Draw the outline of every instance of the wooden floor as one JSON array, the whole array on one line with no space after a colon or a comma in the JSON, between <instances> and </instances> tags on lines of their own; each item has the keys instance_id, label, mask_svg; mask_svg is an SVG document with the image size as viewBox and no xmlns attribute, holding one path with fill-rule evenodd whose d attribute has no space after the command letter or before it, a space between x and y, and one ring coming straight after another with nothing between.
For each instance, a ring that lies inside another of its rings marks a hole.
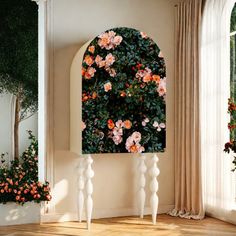
<instances>
[{"instance_id":1,"label":"wooden floor","mask_svg":"<svg viewBox=\"0 0 236 236\"><path fill-rule=\"evenodd\" d=\"M38 225L34 224L15 226L0 227L0 235L9 236L139 236L137 235L146 236L171 236L188 235L195 236L208 235L217 236L232 235L236 236L236 226L211 218L207 218L201 221L182 219L165 215L159 215L157 225L153 226L150 222L150 217L146 217L142 220L134 217L127 217L93 220L92 228L90 232L86 231L86 223L71 222L63 223L50 223Z\"/></svg>"}]
</instances>

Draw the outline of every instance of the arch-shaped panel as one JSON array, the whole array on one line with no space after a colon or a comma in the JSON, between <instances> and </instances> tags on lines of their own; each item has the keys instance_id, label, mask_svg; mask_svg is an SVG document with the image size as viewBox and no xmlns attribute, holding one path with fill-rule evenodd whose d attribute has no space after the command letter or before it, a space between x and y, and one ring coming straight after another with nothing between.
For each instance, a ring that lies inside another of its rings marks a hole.
<instances>
[{"instance_id":1,"label":"arch-shaped panel","mask_svg":"<svg viewBox=\"0 0 236 236\"><path fill-rule=\"evenodd\" d=\"M77 81L79 78L82 88L82 114L70 119L82 118L82 152L86 154L90 153L127 153L156 152L164 152L166 141L166 70L164 58L159 48L154 41L143 32L129 28L121 27L108 30L95 38L86 45L86 49L82 58L73 63L75 67L81 67L81 75L74 75ZM72 98L75 106L81 98L77 92L77 96ZM71 83L71 88L73 91L75 85ZM73 76L73 64L71 70ZM75 131L73 127L72 133ZM82 67L78 64L81 63Z\"/></svg>"}]
</instances>

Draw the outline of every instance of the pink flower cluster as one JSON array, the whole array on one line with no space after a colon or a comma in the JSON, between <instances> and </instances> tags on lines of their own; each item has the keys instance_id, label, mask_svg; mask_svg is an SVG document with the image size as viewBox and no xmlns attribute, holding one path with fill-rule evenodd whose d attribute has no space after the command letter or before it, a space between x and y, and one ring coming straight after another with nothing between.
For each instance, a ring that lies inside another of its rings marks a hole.
<instances>
[{"instance_id":1,"label":"pink flower cluster","mask_svg":"<svg viewBox=\"0 0 236 236\"><path fill-rule=\"evenodd\" d=\"M123 137L123 129L130 129L132 126L132 122L129 120L124 120L126 121L118 120L114 125L114 123L110 118L108 121L108 126L111 130L112 128L112 138L114 142L116 145L120 144L123 140L122 135Z\"/></svg>"},{"instance_id":2,"label":"pink flower cluster","mask_svg":"<svg viewBox=\"0 0 236 236\"><path fill-rule=\"evenodd\" d=\"M153 126L153 127L157 129L158 133L159 131L160 133L161 129L165 129L166 125L164 123L160 123L160 124L156 121L154 121Z\"/></svg>"},{"instance_id":3,"label":"pink flower cluster","mask_svg":"<svg viewBox=\"0 0 236 236\"><path fill-rule=\"evenodd\" d=\"M85 55L84 61L89 67L88 66L87 70L84 68L82 68L82 76L83 76L87 79L92 79L90 78L94 77L96 70L93 66L92 68L92 66L94 62L94 60L92 56L88 55L86 57Z\"/></svg>"},{"instance_id":4,"label":"pink flower cluster","mask_svg":"<svg viewBox=\"0 0 236 236\"><path fill-rule=\"evenodd\" d=\"M121 143L123 139L122 137L123 135L123 129L122 129L124 125L122 121L123 120L118 120L115 124L115 126L112 131L113 136L112 138L115 144L117 145Z\"/></svg>"},{"instance_id":5,"label":"pink flower cluster","mask_svg":"<svg viewBox=\"0 0 236 236\"><path fill-rule=\"evenodd\" d=\"M116 36L116 33L114 31L111 31L103 33L97 37L99 38L98 42L98 45L102 48L104 48L108 50L113 49L119 45L122 41L123 40L122 36Z\"/></svg>"},{"instance_id":6,"label":"pink flower cluster","mask_svg":"<svg viewBox=\"0 0 236 236\"><path fill-rule=\"evenodd\" d=\"M144 147L140 145L141 137L141 133L136 131L132 133L132 135L127 138L126 143L126 148L128 152L133 153L141 153L145 151Z\"/></svg>"},{"instance_id":7,"label":"pink flower cluster","mask_svg":"<svg viewBox=\"0 0 236 236\"><path fill-rule=\"evenodd\" d=\"M98 67L100 68L104 67L107 72L108 72L111 77L115 77L116 76L116 72L114 68L110 68L110 66L112 66L115 61L115 57L110 53L105 57L105 60L103 60L103 58L101 56L97 55L95 59L95 61Z\"/></svg>"},{"instance_id":8,"label":"pink flower cluster","mask_svg":"<svg viewBox=\"0 0 236 236\"><path fill-rule=\"evenodd\" d=\"M161 96L165 96L166 92L166 78L160 79L162 78L158 75L153 75L151 69L150 70L147 66L145 69L139 69L136 74L135 77L141 80L145 83L147 83L151 81L154 81L157 85L157 91L160 97Z\"/></svg>"},{"instance_id":9,"label":"pink flower cluster","mask_svg":"<svg viewBox=\"0 0 236 236\"><path fill-rule=\"evenodd\" d=\"M164 79L161 79L158 85L157 91L159 94L159 96L165 96L166 94L166 78L162 78Z\"/></svg>"}]
</instances>

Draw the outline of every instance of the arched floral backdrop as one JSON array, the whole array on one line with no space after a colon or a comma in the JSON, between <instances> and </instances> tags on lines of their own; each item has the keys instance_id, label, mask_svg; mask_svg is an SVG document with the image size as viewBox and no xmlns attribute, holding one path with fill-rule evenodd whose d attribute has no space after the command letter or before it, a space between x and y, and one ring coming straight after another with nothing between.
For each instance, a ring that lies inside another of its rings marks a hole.
<instances>
[{"instance_id":1,"label":"arched floral backdrop","mask_svg":"<svg viewBox=\"0 0 236 236\"><path fill-rule=\"evenodd\" d=\"M163 152L165 147L166 141L166 69L164 59L160 50L153 40L144 33L134 29L121 27L109 30L96 37L89 45L84 55L82 69L82 145L83 153L122 153Z\"/></svg>"}]
</instances>

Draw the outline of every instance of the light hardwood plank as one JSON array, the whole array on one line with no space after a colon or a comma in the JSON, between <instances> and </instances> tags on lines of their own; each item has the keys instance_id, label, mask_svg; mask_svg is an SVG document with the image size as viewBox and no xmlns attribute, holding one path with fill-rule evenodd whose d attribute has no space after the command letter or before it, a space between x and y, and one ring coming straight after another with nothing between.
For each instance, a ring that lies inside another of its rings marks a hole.
<instances>
[{"instance_id":1,"label":"light hardwood plank","mask_svg":"<svg viewBox=\"0 0 236 236\"><path fill-rule=\"evenodd\" d=\"M222 236L236 236L236 226L219 220L208 217L200 221L183 219L166 215L158 215L157 223L154 227L151 223L151 216L147 216L142 220L135 217L124 217L104 219L94 220L92 222L92 227L90 233L86 229L86 223L84 222L80 223L74 222L56 223L34 224L0 227L0 236L11 236L168 236L177 236L184 235L199 236L203 235Z\"/></svg>"}]
</instances>

